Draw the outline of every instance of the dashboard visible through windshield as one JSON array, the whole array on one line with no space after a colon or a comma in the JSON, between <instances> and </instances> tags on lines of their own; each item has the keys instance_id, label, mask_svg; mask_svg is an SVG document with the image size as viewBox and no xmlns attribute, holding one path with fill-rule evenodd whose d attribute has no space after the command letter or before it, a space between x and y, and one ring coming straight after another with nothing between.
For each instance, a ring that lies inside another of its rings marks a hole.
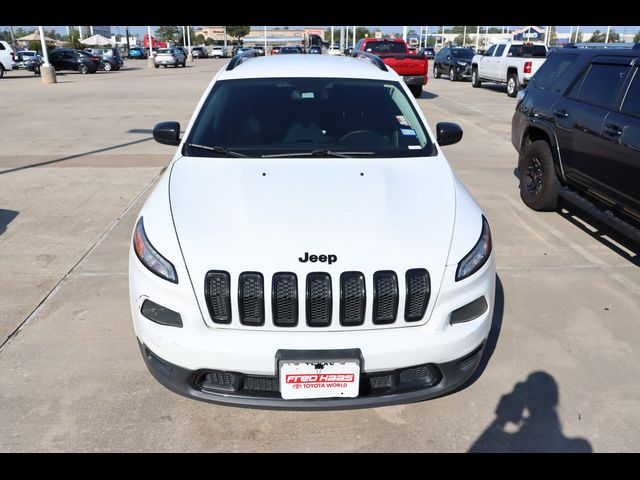
<instances>
[{"instance_id":1,"label":"dashboard visible through windshield","mask_svg":"<svg viewBox=\"0 0 640 480\"><path fill-rule=\"evenodd\" d=\"M196 119L185 146L186 154L192 156L290 156L329 152L336 156L430 156L436 154L435 147L410 100L397 82L378 80L319 78L262 78L258 79L220 80L215 84Z\"/></svg>"}]
</instances>

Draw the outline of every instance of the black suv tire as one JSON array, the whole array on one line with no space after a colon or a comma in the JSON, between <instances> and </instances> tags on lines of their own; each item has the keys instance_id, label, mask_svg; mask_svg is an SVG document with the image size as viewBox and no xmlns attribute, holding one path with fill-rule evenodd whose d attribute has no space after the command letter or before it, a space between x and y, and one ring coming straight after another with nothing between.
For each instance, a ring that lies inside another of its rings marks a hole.
<instances>
[{"instance_id":1,"label":"black suv tire","mask_svg":"<svg viewBox=\"0 0 640 480\"><path fill-rule=\"evenodd\" d=\"M535 211L555 211L558 206L558 193L561 186L557 176L551 151L549 144L542 139L528 144L523 149L519 172L521 198L526 205Z\"/></svg>"},{"instance_id":2,"label":"black suv tire","mask_svg":"<svg viewBox=\"0 0 640 480\"><path fill-rule=\"evenodd\" d=\"M411 85L413 86L409 86L409 88L411 92L415 98L420 98L423 90L421 85Z\"/></svg>"},{"instance_id":3,"label":"black suv tire","mask_svg":"<svg viewBox=\"0 0 640 480\"><path fill-rule=\"evenodd\" d=\"M87 65L83 63L81 63L78 67L78 72L83 75L88 73L89 71L89 69Z\"/></svg>"},{"instance_id":4,"label":"black suv tire","mask_svg":"<svg viewBox=\"0 0 640 480\"><path fill-rule=\"evenodd\" d=\"M434 77L438 79L442 76L441 75L437 67L434 62L433 74L434 72Z\"/></svg>"}]
</instances>

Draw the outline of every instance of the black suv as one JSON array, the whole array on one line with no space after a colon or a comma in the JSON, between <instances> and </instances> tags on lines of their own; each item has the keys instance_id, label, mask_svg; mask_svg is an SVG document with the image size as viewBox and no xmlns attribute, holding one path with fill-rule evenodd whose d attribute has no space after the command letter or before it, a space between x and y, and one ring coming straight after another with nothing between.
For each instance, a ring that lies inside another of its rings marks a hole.
<instances>
[{"instance_id":1,"label":"black suv","mask_svg":"<svg viewBox=\"0 0 640 480\"><path fill-rule=\"evenodd\" d=\"M640 44L627 48L577 48L571 44L554 52L539 69L525 89L519 93L516 109L512 122L512 142L519 154L518 169L521 197L525 204L534 210L545 211L558 209L560 197L594 212L601 212L596 217L625 234L631 233L636 241L640 224Z\"/></svg>"},{"instance_id":2,"label":"black suv","mask_svg":"<svg viewBox=\"0 0 640 480\"><path fill-rule=\"evenodd\" d=\"M54 48L49 55L49 61L54 67L56 71L65 70L72 70L77 71L82 74L91 73L95 73L104 65L98 56L85 51L66 48Z\"/></svg>"},{"instance_id":3,"label":"black suv","mask_svg":"<svg viewBox=\"0 0 640 480\"><path fill-rule=\"evenodd\" d=\"M450 80L455 81L459 79L471 77L471 65L474 54L473 48L459 47L445 47L435 56L433 70L435 78L440 78L441 74L448 75Z\"/></svg>"}]
</instances>

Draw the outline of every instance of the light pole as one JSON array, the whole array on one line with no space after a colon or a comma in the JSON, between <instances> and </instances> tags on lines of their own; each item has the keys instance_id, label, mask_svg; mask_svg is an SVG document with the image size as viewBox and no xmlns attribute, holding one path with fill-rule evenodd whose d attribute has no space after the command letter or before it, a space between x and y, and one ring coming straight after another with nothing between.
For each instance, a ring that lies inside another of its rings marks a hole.
<instances>
[{"instance_id":1,"label":"light pole","mask_svg":"<svg viewBox=\"0 0 640 480\"><path fill-rule=\"evenodd\" d=\"M575 43L579 42L578 41L578 38L580 26L576 26L575 39Z\"/></svg>"},{"instance_id":2,"label":"light pole","mask_svg":"<svg viewBox=\"0 0 640 480\"><path fill-rule=\"evenodd\" d=\"M182 26L183 37L182 38L182 46L185 47L186 45L186 33L185 26Z\"/></svg>"},{"instance_id":3,"label":"light pole","mask_svg":"<svg viewBox=\"0 0 640 480\"><path fill-rule=\"evenodd\" d=\"M193 62L193 59L191 46L190 27L191 26L187 26L187 32L188 48L188 52L187 59L189 62Z\"/></svg>"},{"instance_id":4,"label":"light pole","mask_svg":"<svg viewBox=\"0 0 640 480\"><path fill-rule=\"evenodd\" d=\"M570 26L570 31L568 41L567 43L571 43L572 39L573 31L573 26Z\"/></svg>"},{"instance_id":5,"label":"light pole","mask_svg":"<svg viewBox=\"0 0 640 480\"><path fill-rule=\"evenodd\" d=\"M334 26L331 26L331 47L333 50L334 40Z\"/></svg>"},{"instance_id":6,"label":"light pole","mask_svg":"<svg viewBox=\"0 0 640 480\"><path fill-rule=\"evenodd\" d=\"M477 26L476 39L475 47L476 51L478 50L479 46L480 27L481 26Z\"/></svg>"},{"instance_id":7,"label":"light pole","mask_svg":"<svg viewBox=\"0 0 640 480\"><path fill-rule=\"evenodd\" d=\"M466 46L466 42L467 30L467 26L464 26L463 41L463 46L467 47Z\"/></svg>"},{"instance_id":8,"label":"light pole","mask_svg":"<svg viewBox=\"0 0 640 480\"><path fill-rule=\"evenodd\" d=\"M353 47L355 50L356 40L356 26L353 26Z\"/></svg>"},{"instance_id":9,"label":"light pole","mask_svg":"<svg viewBox=\"0 0 640 480\"><path fill-rule=\"evenodd\" d=\"M264 26L264 46L265 54L266 56L267 46L267 26Z\"/></svg>"},{"instance_id":10,"label":"light pole","mask_svg":"<svg viewBox=\"0 0 640 480\"><path fill-rule=\"evenodd\" d=\"M605 43L608 43L609 41L610 32L611 26L608 26L607 29L606 37L605 39Z\"/></svg>"},{"instance_id":11,"label":"light pole","mask_svg":"<svg viewBox=\"0 0 640 480\"><path fill-rule=\"evenodd\" d=\"M406 43L407 37L407 26L403 26L403 39Z\"/></svg>"},{"instance_id":12,"label":"light pole","mask_svg":"<svg viewBox=\"0 0 640 480\"><path fill-rule=\"evenodd\" d=\"M227 52L227 28L225 25L224 27L223 41L224 43L224 55L226 58Z\"/></svg>"},{"instance_id":13,"label":"light pole","mask_svg":"<svg viewBox=\"0 0 640 480\"><path fill-rule=\"evenodd\" d=\"M50 65L49 60L48 53L45 40L44 29L42 25L38 27L40 37L42 52L43 52L44 62L40 68L41 78L42 83L45 84L57 83L55 71L54 67Z\"/></svg>"},{"instance_id":14,"label":"light pole","mask_svg":"<svg viewBox=\"0 0 640 480\"><path fill-rule=\"evenodd\" d=\"M155 63L153 55L153 41L151 33L151 28L152 27L148 26L148 46L149 50L148 59L147 57L148 68L153 68L155 67Z\"/></svg>"}]
</instances>

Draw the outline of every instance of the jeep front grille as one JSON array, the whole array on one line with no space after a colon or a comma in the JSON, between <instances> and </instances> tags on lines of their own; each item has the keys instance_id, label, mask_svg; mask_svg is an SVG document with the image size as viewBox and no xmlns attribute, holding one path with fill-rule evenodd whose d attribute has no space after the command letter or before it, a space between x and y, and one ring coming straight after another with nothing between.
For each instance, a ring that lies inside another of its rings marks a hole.
<instances>
[{"instance_id":1,"label":"jeep front grille","mask_svg":"<svg viewBox=\"0 0 640 480\"><path fill-rule=\"evenodd\" d=\"M228 272L220 270L208 271L205 277L205 299L211 320L228 328L249 327L260 327L273 330L276 326L304 329L324 327L330 330L356 328L377 328L406 326L423 320L427 312L430 296L430 279L428 271L423 268L408 269L402 277L392 270L375 271L368 279L363 272L349 271L341 273L335 283L330 273L324 272L313 272L300 279L293 272L277 272L266 280L261 272L241 272L235 283ZM405 313L398 318L398 309L402 301ZM367 283L372 293L367 303ZM237 310L235 303L231 297L237 298ZM305 290L299 295L299 287ZM304 321L298 322L300 314ZM300 307L300 296L304 301ZM238 318L232 317L232 310Z\"/></svg>"}]
</instances>

